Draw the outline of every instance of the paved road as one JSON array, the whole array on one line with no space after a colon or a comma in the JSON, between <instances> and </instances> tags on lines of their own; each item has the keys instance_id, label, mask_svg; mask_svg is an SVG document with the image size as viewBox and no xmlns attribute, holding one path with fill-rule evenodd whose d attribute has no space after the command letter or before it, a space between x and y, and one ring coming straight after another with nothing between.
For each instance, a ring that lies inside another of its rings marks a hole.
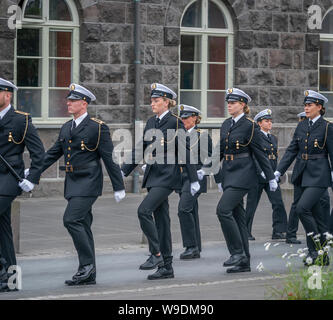
<instances>
[{"instance_id":1,"label":"paved road","mask_svg":"<svg viewBox=\"0 0 333 320\"><path fill-rule=\"evenodd\" d=\"M300 226L299 237L303 241L303 245L291 247L283 242L274 247L273 243L269 251L265 250L264 243L271 241L272 225L271 206L264 194L255 217L253 231L256 241L251 242L252 272L234 275L226 274L222 264L229 256L215 211L220 194L214 191L201 195L199 204L203 247L202 258L192 261L179 261L179 254L183 251L177 214L178 195L174 194L170 197L170 214L172 225L172 235L174 251L174 261L175 279L152 281L145 280L151 271L139 271L138 266L147 259L147 245L141 243L142 237L136 211L144 195L129 194L123 202L116 204L111 195L99 198L94 206L94 217L93 228L97 257L97 285L84 287L66 287L63 282L75 273L78 263L72 241L62 223L62 217L67 202L61 198L34 198L21 200L21 249L17 257L23 272L23 289L18 292L0 294L0 299L28 299L32 298L49 299L144 299L151 300L158 299L265 299L267 293L266 286L281 283L282 279L274 279L274 273L286 273L285 260L280 258L283 253L305 247L303 230ZM255 268L262 261L266 271L260 272ZM290 202L287 198L286 207L288 213ZM297 267L302 266L298 260Z\"/></svg>"},{"instance_id":2,"label":"paved road","mask_svg":"<svg viewBox=\"0 0 333 320\"><path fill-rule=\"evenodd\" d=\"M175 278L155 281L149 281L145 278L153 271L142 271L137 268L147 257L147 249L138 247L97 255L97 284L93 286L77 287L68 287L64 285L64 280L70 278L77 267L77 258L73 256L59 256L51 258L31 257L20 258L18 262L22 269L22 291L0 294L0 299L117 299L130 300L134 299L155 300L184 299L188 300L197 299L207 300L218 299L264 299L268 297L269 291L267 287L281 283L282 279L275 279L275 275L284 274L287 270L285 261L294 261L295 268L301 267L300 257L287 260L280 258L285 252L294 253L303 245L292 246L279 242L273 242L267 252L263 243L257 242L251 243L251 253L253 258L251 262L252 272L233 275L227 274L222 266L223 261L227 259L228 255L225 244L221 243L207 243L200 259L192 261L182 261L178 258L181 251L180 247L174 249L175 256L174 261ZM260 272L255 268L261 261L264 266L264 271Z\"/></svg>"}]
</instances>

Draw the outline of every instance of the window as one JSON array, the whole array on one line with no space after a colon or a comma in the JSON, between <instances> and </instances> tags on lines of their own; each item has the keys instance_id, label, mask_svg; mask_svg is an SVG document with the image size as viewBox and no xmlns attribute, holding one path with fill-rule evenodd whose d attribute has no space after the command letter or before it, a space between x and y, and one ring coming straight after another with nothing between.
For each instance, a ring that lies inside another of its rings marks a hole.
<instances>
[{"instance_id":1,"label":"window","mask_svg":"<svg viewBox=\"0 0 333 320\"><path fill-rule=\"evenodd\" d=\"M73 1L63 0L24 0L22 4L23 17L22 22L22 29L17 30L16 47L15 81L19 89L15 98L15 104L19 110L31 113L35 123L50 123L59 124L69 117L66 105L66 96L71 82L78 82L79 78L79 23L77 11Z\"/></svg>"},{"instance_id":2,"label":"window","mask_svg":"<svg viewBox=\"0 0 333 320\"><path fill-rule=\"evenodd\" d=\"M227 116L225 97L226 90L233 85L233 30L231 17L226 7L221 1L201 0L196 0L188 5L183 15L181 25L180 65L179 90L180 103L191 105L201 110L203 122L216 122Z\"/></svg>"},{"instance_id":3,"label":"window","mask_svg":"<svg viewBox=\"0 0 333 320\"><path fill-rule=\"evenodd\" d=\"M333 106L333 8L328 11L323 20L322 25L322 30L320 36L320 41L319 64L319 91L328 98L329 102L328 101L327 106ZM333 112L332 108L326 108L325 116L333 118Z\"/></svg>"}]
</instances>

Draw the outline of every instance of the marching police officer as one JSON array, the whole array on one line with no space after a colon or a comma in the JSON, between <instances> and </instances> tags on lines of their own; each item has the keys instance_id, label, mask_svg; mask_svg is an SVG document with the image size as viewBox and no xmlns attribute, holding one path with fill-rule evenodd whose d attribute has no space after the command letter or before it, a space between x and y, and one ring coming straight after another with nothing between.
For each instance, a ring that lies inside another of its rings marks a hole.
<instances>
[{"instance_id":1,"label":"marching police officer","mask_svg":"<svg viewBox=\"0 0 333 320\"><path fill-rule=\"evenodd\" d=\"M268 182L256 159L255 160L255 165L256 163L259 182L257 188L253 188L248 194L246 210L246 221L249 233L249 240L254 240L254 239L251 233L254 215L264 189L271 203L273 211L272 215L273 219L272 227L273 227L272 239L285 239L285 234L287 227L287 216L280 188L279 186L275 192L270 191ZM273 170L274 172L277 166L278 150L278 145L277 138L270 133L272 126L272 113L270 109L265 109L257 114L254 118L260 128L260 133L263 143L262 145Z\"/></svg>"},{"instance_id":2,"label":"marching police officer","mask_svg":"<svg viewBox=\"0 0 333 320\"><path fill-rule=\"evenodd\" d=\"M96 284L96 269L94 241L91 226L93 220L92 211L92 206L98 197L102 194L103 180L103 173L100 159L102 158L113 186L115 199L118 202L125 197L125 189L120 168L112 159L113 145L110 135L109 129L105 123L88 115L87 110L88 104L96 99L94 95L84 87L77 84L71 84L67 100L68 111L74 118L64 124L60 130L58 141L45 153L43 171L54 163L63 155L65 166L61 166L60 170L66 171L64 196L68 202L63 219L64 224L71 236L78 254L79 266L77 273L69 280L64 281L68 285Z\"/></svg>"},{"instance_id":3,"label":"marching police officer","mask_svg":"<svg viewBox=\"0 0 333 320\"><path fill-rule=\"evenodd\" d=\"M150 270L159 267L156 272L148 276L148 280L170 278L174 278L174 272L172 266L172 247L169 212L168 196L175 190L181 190L182 186L180 177L181 175L180 169L183 164L187 172L190 183L190 190L192 195L199 191L200 187L196 170L195 165L191 165L187 162L190 157L186 157L186 163L182 164L178 163L178 149L189 154L189 149L184 141L180 137L179 131L184 129L183 123L177 116L171 113L169 109L176 105L176 93L169 88L161 84L155 83L151 85L151 104L152 110L155 115L147 121L144 131L144 137L151 134L150 140L146 138L143 141L143 150L132 150L132 160L123 164L122 169L125 176L129 175L142 159L144 153L149 156L149 160L145 157L147 164L144 175L142 187L148 189L148 194L138 208L138 213L141 229L147 237L151 254L147 261L140 266L140 270ZM168 163L168 156L175 155L175 163ZM174 133L168 134L169 130L174 130ZM141 154L136 160L135 154Z\"/></svg>"},{"instance_id":4,"label":"marching police officer","mask_svg":"<svg viewBox=\"0 0 333 320\"><path fill-rule=\"evenodd\" d=\"M228 111L231 116L223 122L220 131L220 137L219 150L214 152L213 157L219 156L220 161L223 159L221 174L215 174L215 180L219 188L223 193L217 207L217 213L226 242L231 256L223 265L231 268L227 269L227 273L234 273L251 271L250 264L250 256L248 238L248 234L245 217L245 211L243 207L243 198L249 191L253 187L258 183L255 164L251 154L254 154L269 182L270 190L272 191L276 190L278 186L274 178L274 174L268 159L262 146L262 139L259 133L259 129L255 122L247 117L249 110L248 103L252 99L243 91L236 88L232 88L227 90L226 100L228 103Z\"/></svg>"},{"instance_id":5,"label":"marching police officer","mask_svg":"<svg viewBox=\"0 0 333 320\"><path fill-rule=\"evenodd\" d=\"M193 196L190 191L190 181L187 172L181 168L181 179L182 187L179 193L180 198L178 206L178 215L180 223L181 233L184 247L187 249L180 255L180 259L191 259L200 258L201 246L201 239L198 210L198 198L200 194L207 191L207 176L199 176L200 190ZM179 107L179 114L186 130L189 135L188 138L190 141L190 147L193 157L196 153L196 159L193 159L198 171L202 168L203 164L207 158L211 156L212 150L212 142L210 136L206 133L201 131L197 126L200 122L201 118L200 116L201 112L196 108L192 106L181 104Z\"/></svg>"},{"instance_id":6,"label":"marching police officer","mask_svg":"<svg viewBox=\"0 0 333 320\"><path fill-rule=\"evenodd\" d=\"M296 204L297 203L293 202L290 210L287 228L286 241L286 243L293 244L301 244L301 241L297 239L297 233L299 221L299 218L296 213ZM327 220L327 223L329 223L330 209L330 200L328 192L328 190L326 190L323 195L320 199L320 204ZM306 112L302 112L297 115L299 122L300 122L306 119Z\"/></svg>"},{"instance_id":7,"label":"marching police officer","mask_svg":"<svg viewBox=\"0 0 333 320\"><path fill-rule=\"evenodd\" d=\"M284 174L296 157L296 162L292 174L291 181L294 185L294 201L296 205L296 213L300 219L307 234L307 244L309 251L308 255L313 262L317 259L318 255L312 236L317 234L321 234L321 242L325 241L324 233L328 231L325 215L320 204L319 200L325 192L332 184L332 179L333 173L328 158L333 162L333 126L323 118L325 111L324 103L328 101L326 97L319 93L311 90L305 90L304 110L308 119L300 122L295 130L293 138L278 166L275 175L277 180ZM328 255L324 260L324 264L329 264Z\"/></svg>"},{"instance_id":8,"label":"marching police officer","mask_svg":"<svg viewBox=\"0 0 333 320\"><path fill-rule=\"evenodd\" d=\"M24 173L24 169L23 154L26 146L29 152L31 160L30 171L29 175L19 183L14 176L0 160L0 278L0 291L9 291L6 281L8 277L7 271L9 266L16 265L16 258L14 249L11 222L11 206L12 202L22 191L29 192L33 190L35 185L39 183L42 167L44 148L29 114L14 109L11 103L14 90L19 90L13 83L4 79L0 78L0 155L7 161L21 178Z\"/></svg>"}]
</instances>

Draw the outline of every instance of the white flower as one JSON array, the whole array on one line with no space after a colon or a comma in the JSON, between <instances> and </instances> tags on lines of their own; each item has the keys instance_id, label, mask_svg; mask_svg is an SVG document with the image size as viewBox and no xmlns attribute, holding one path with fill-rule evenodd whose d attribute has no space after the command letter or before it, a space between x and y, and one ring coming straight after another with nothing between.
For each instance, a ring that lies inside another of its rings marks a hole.
<instances>
[{"instance_id":1,"label":"white flower","mask_svg":"<svg viewBox=\"0 0 333 320\"><path fill-rule=\"evenodd\" d=\"M333 244L333 241L331 240L330 240L326 243L329 244Z\"/></svg>"},{"instance_id":2,"label":"white flower","mask_svg":"<svg viewBox=\"0 0 333 320\"><path fill-rule=\"evenodd\" d=\"M302 254L303 253L303 249L298 249L297 252L298 254Z\"/></svg>"},{"instance_id":3,"label":"white flower","mask_svg":"<svg viewBox=\"0 0 333 320\"><path fill-rule=\"evenodd\" d=\"M256 268L259 272L262 272L264 269L263 263L261 261Z\"/></svg>"},{"instance_id":4,"label":"white flower","mask_svg":"<svg viewBox=\"0 0 333 320\"><path fill-rule=\"evenodd\" d=\"M324 251L323 250L319 250L318 252L318 256L319 254L320 256L324 254Z\"/></svg>"},{"instance_id":5,"label":"white flower","mask_svg":"<svg viewBox=\"0 0 333 320\"><path fill-rule=\"evenodd\" d=\"M289 254L291 255L287 258L290 259L291 257L298 256L298 254Z\"/></svg>"},{"instance_id":6,"label":"white flower","mask_svg":"<svg viewBox=\"0 0 333 320\"><path fill-rule=\"evenodd\" d=\"M292 264L288 261L286 264L286 267L290 267L291 265Z\"/></svg>"},{"instance_id":7,"label":"white flower","mask_svg":"<svg viewBox=\"0 0 333 320\"><path fill-rule=\"evenodd\" d=\"M317 238L313 240L316 242L320 242L320 239Z\"/></svg>"},{"instance_id":8,"label":"white flower","mask_svg":"<svg viewBox=\"0 0 333 320\"><path fill-rule=\"evenodd\" d=\"M326 246L323 248L325 252L329 252L330 248L330 246L326 245L328 246Z\"/></svg>"},{"instance_id":9,"label":"white flower","mask_svg":"<svg viewBox=\"0 0 333 320\"><path fill-rule=\"evenodd\" d=\"M333 235L328 232L325 232L324 235L326 236L326 240L330 240L333 239Z\"/></svg>"},{"instance_id":10,"label":"white flower","mask_svg":"<svg viewBox=\"0 0 333 320\"><path fill-rule=\"evenodd\" d=\"M307 255L305 253L301 253L301 254L298 256L302 258L303 257Z\"/></svg>"},{"instance_id":11,"label":"white flower","mask_svg":"<svg viewBox=\"0 0 333 320\"><path fill-rule=\"evenodd\" d=\"M306 263L309 265L313 263L313 259L311 257L307 257L309 258L306 258Z\"/></svg>"},{"instance_id":12,"label":"white flower","mask_svg":"<svg viewBox=\"0 0 333 320\"><path fill-rule=\"evenodd\" d=\"M309 232L311 233L307 233L307 236L311 236L315 233L313 232Z\"/></svg>"},{"instance_id":13,"label":"white flower","mask_svg":"<svg viewBox=\"0 0 333 320\"><path fill-rule=\"evenodd\" d=\"M303 251L307 251L308 250L307 246L306 248L303 248Z\"/></svg>"},{"instance_id":14,"label":"white flower","mask_svg":"<svg viewBox=\"0 0 333 320\"><path fill-rule=\"evenodd\" d=\"M271 243L269 242L264 244L266 252L267 250L268 252L270 245L271 247Z\"/></svg>"},{"instance_id":15,"label":"white flower","mask_svg":"<svg viewBox=\"0 0 333 320\"><path fill-rule=\"evenodd\" d=\"M288 254L289 253L285 253L282 255L282 259L284 259Z\"/></svg>"},{"instance_id":16,"label":"white flower","mask_svg":"<svg viewBox=\"0 0 333 320\"><path fill-rule=\"evenodd\" d=\"M279 243L275 243L273 246L275 247L279 245Z\"/></svg>"},{"instance_id":17,"label":"white flower","mask_svg":"<svg viewBox=\"0 0 333 320\"><path fill-rule=\"evenodd\" d=\"M313 238L315 239L319 239L320 238L320 234L316 234Z\"/></svg>"}]
</instances>

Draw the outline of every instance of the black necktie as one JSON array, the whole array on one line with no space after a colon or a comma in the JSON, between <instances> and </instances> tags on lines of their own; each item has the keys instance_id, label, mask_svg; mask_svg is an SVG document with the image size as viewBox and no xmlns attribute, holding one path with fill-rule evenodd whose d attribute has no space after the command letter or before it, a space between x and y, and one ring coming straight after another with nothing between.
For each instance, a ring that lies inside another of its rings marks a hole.
<instances>
[{"instance_id":1,"label":"black necktie","mask_svg":"<svg viewBox=\"0 0 333 320\"><path fill-rule=\"evenodd\" d=\"M76 123L73 119L71 131L76 128Z\"/></svg>"},{"instance_id":2,"label":"black necktie","mask_svg":"<svg viewBox=\"0 0 333 320\"><path fill-rule=\"evenodd\" d=\"M158 116L156 119L155 126L155 128L158 128L159 127L160 119Z\"/></svg>"},{"instance_id":3,"label":"black necktie","mask_svg":"<svg viewBox=\"0 0 333 320\"><path fill-rule=\"evenodd\" d=\"M309 122L309 129L311 130L313 125L313 121L311 119Z\"/></svg>"},{"instance_id":4,"label":"black necktie","mask_svg":"<svg viewBox=\"0 0 333 320\"><path fill-rule=\"evenodd\" d=\"M268 132L267 136L269 141L271 141L271 136Z\"/></svg>"},{"instance_id":5,"label":"black necktie","mask_svg":"<svg viewBox=\"0 0 333 320\"><path fill-rule=\"evenodd\" d=\"M235 120L233 119L232 118L231 126L229 127L231 127L235 124Z\"/></svg>"}]
</instances>

